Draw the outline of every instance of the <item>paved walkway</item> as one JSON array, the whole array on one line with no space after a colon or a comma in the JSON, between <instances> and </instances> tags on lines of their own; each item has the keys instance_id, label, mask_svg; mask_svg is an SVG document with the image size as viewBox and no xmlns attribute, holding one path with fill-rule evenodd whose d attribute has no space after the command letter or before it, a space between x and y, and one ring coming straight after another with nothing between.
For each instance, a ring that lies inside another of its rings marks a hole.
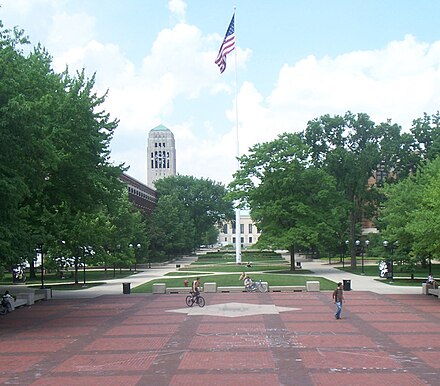
<instances>
[{"instance_id":1,"label":"paved walkway","mask_svg":"<svg viewBox=\"0 0 440 386\"><path fill-rule=\"evenodd\" d=\"M0 318L0 384L44 386L59 385L136 386L151 385L157 386L246 385L260 386L277 385L353 385L366 386L388 385L399 386L440 385L440 300L435 297L422 295L419 287L417 294L381 294L382 283L374 284L375 288L364 290L361 286L373 285L352 277L353 290L346 293L342 320L335 320L333 303L329 292L311 293L228 293L205 294L206 306L189 308L184 304L185 295L123 295L121 283L90 293L90 298L59 298L22 308ZM316 265L314 270L335 281L351 277L324 265ZM145 274L158 276L160 272L153 269ZM306 263L302 266L310 270L315 263ZM159 269L172 270L171 266Z\"/></svg>"},{"instance_id":2,"label":"paved walkway","mask_svg":"<svg viewBox=\"0 0 440 386\"><path fill-rule=\"evenodd\" d=\"M422 290L421 285L416 287L404 286L396 286L383 283L376 280L379 277L364 276L346 272L344 272L326 263L318 261L307 261L302 263L303 269L307 269L313 271L316 276L320 276L336 282L341 282L344 280L350 280L352 290L372 291L372 292L384 294L421 294Z\"/></svg>"}]
</instances>

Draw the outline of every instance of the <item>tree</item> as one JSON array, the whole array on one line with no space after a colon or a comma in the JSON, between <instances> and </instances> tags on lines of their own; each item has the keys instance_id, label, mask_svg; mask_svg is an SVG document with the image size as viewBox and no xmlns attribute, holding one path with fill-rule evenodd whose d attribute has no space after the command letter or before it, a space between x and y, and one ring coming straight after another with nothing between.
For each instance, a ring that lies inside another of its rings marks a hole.
<instances>
[{"instance_id":1,"label":"tree","mask_svg":"<svg viewBox=\"0 0 440 386\"><path fill-rule=\"evenodd\" d=\"M440 234L440 157L418 169L416 174L405 179L393 185L385 185L384 192L387 199L380 213L379 224L382 233L387 239L399 241L399 250L411 255L423 264L432 259L440 257L440 243L438 242Z\"/></svg>"},{"instance_id":2,"label":"tree","mask_svg":"<svg viewBox=\"0 0 440 386\"><path fill-rule=\"evenodd\" d=\"M190 176L182 176L178 175L161 179L157 181L155 186L159 196L158 205L163 198L167 196L172 195L179 201L188 212L189 217L193 223L194 229L194 238L191 243L193 249L203 244L207 236L207 232L211 232L214 225L219 225L223 222L233 218L233 210L232 203L226 199L227 192L225 187L222 184L214 182L208 179L200 179Z\"/></svg>"},{"instance_id":3,"label":"tree","mask_svg":"<svg viewBox=\"0 0 440 386\"><path fill-rule=\"evenodd\" d=\"M277 140L267 143L256 145L250 149L250 154L240 157L240 168L230 186L233 198L240 200L242 206L248 206L251 211L251 217L262 232L258 244L261 245L289 249L291 256L291 269L295 270L294 257L295 249L323 249L328 241L335 238L340 219L344 217L345 211L341 195L337 192L335 180L323 169L310 164L309 159L309 148L298 134L282 134Z\"/></svg>"},{"instance_id":4,"label":"tree","mask_svg":"<svg viewBox=\"0 0 440 386\"><path fill-rule=\"evenodd\" d=\"M168 194L160 198L156 208L152 215L151 239L152 254L158 254L160 259L162 253L167 257L172 257L177 255L191 252L194 246L195 232L195 226L188 210L176 194Z\"/></svg>"},{"instance_id":5,"label":"tree","mask_svg":"<svg viewBox=\"0 0 440 386\"><path fill-rule=\"evenodd\" d=\"M49 255L51 247L55 249L61 240L70 242L73 256L78 256L77 248L84 245L84 241L79 237L78 222L91 232L88 236L95 244L104 243L105 230L116 217L117 211L112 203L117 202L124 187L118 179L123 170L121 165L112 165L109 160L109 145L118 123L100 108L106 96L97 96L94 91L94 77L86 79L83 71L72 76L66 71L59 75L51 69L51 56L39 45L27 56L18 47L29 42L21 31L15 29L0 31L0 134L2 138L0 145L0 257L9 256L8 265L34 255L36 244L42 244ZM97 232L100 223L102 232Z\"/></svg>"},{"instance_id":6,"label":"tree","mask_svg":"<svg viewBox=\"0 0 440 386\"><path fill-rule=\"evenodd\" d=\"M411 130L415 140L415 153L423 160L433 160L439 156L440 156L440 113L438 112L431 116L425 113L422 118L418 118L414 120Z\"/></svg>"},{"instance_id":7,"label":"tree","mask_svg":"<svg viewBox=\"0 0 440 386\"><path fill-rule=\"evenodd\" d=\"M381 161L381 157L379 145L381 134L367 114L353 114L348 112L343 116L332 117L325 115L309 122L304 133L305 142L310 146L310 154L314 165L323 168L336 179L337 190L344 193L346 201L350 204L349 211L349 229L351 253L351 264L352 268L356 267L356 251L354 242L357 238L358 226L365 211L366 205L371 202L371 193L367 183Z\"/></svg>"}]
</instances>

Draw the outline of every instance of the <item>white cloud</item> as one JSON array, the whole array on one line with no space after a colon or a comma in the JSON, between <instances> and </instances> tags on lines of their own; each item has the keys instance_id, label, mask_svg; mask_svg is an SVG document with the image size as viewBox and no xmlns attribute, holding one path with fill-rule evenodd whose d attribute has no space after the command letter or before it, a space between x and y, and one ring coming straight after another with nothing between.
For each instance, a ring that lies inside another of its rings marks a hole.
<instances>
[{"instance_id":1,"label":"white cloud","mask_svg":"<svg viewBox=\"0 0 440 386\"><path fill-rule=\"evenodd\" d=\"M168 7L171 13L176 16L179 22L184 22L185 20L185 14L187 5L186 5L185 1L181 0L169 0L168 5Z\"/></svg>"},{"instance_id":2,"label":"white cloud","mask_svg":"<svg viewBox=\"0 0 440 386\"><path fill-rule=\"evenodd\" d=\"M435 112L437 108L439 95L438 91L440 58L440 41L431 45L416 42L413 36L406 36L404 40L392 42L382 49L374 51L352 52L333 58L324 58L320 60L311 55L292 66L286 65L281 69L276 87L267 99L267 103L271 111L283 113L288 120L294 111L307 112L308 118L312 119L322 114L342 114L348 110L367 113L378 123L389 118L400 124L408 126L413 119L421 115L424 111Z\"/></svg>"},{"instance_id":3,"label":"white cloud","mask_svg":"<svg viewBox=\"0 0 440 386\"><path fill-rule=\"evenodd\" d=\"M95 18L84 13L70 14L59 11L58 1L16 0L7 4L3 10L21 17L39 11L35 4L51 7L53 16L45 19L35 18L33 29L47 32L42 42L54 57L54 65L57 71L62 71L67 63L72 71L85 67L89 75L96 72L98 92L110 91L104 108L115 118L121 119L114 141L112 157L119 162L124 161L131 166L129 173L141 181L145 181L145 158L147 134L151 128L162 122L173 131L176 139L178 172L228 183L236 167L236 119L234 99L233 54L228 57L228 72L220 76L214 60L223 35L203 33L198 27L185 23L186 3L181 0L170 0L167 5L171 15L176 21L173 27L162 29L151 44L140 66L136 65L118 45L112 42L101 42L96 36ZM311 55L295 63L287 63L278 69L278 82L269 93L263 94L258 85L259 79L247 78L246 65L251 59L251 50L241 47L237 49L238 64L242 82L239 86L238 100L240 153L244 153L253 144L274 140L279 133L304 130L308 121L324 114L343 114L347 111L368 113L377 124L389 118L407 129L413 119L422 116L423 112L435 113L440 105L440 41L432 43L419 42L412 35L375 50L349 52L339 56L318 58ZM184 110L188 101L208 113L212 110L212 118L206 113L201 119L197 114L178 116L178 111ZM219 110L225 110L219 120Z\"/></svg>"}]
</instances>

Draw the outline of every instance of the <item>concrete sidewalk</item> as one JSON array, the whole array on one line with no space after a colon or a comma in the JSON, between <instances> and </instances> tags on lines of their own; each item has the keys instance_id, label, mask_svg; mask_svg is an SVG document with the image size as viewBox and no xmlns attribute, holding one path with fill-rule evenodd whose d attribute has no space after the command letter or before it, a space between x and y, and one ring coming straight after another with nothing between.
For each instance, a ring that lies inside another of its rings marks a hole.
<instances>
[{"instance_id":1,"label":"concrete sidewalk","mask_svg":"<svg viewBox=\"0 0 440 386\"><path fill-rule=\"evenodd\" d=\"M153 267L153 268L141 271L136 274L121 279L109 280L108 283L86 289L69 291L61 290L53 290L53 297L66 299L73 298L92 298L103 295L121 295L123 288L122 283L129 282L133 288L146 282L163 277L165 274L177 271L176 264L184 265L193 262L197 258L194 256L188 256L166 265ZM335 282L346 280L351 280L351 289L354 291L369 291L380 294L422 294L422 288L418 286L414 287L402 286L394 286L376 281L376 277L357 275L342 271L321 261L302 261L302 268L313 272L312 276L320 276Z\"/></svg>"},{"instance_id":2,"label":"concrete sidewalk","mask_svg":"<svg viewBox=\"0 0 440 386\"><path fill-rule=\"evenodd\" d=\"M87 299L55 299L19 309L0 318L0 384L43 386L206 386L242 385L263 386L326 386L343 385L372 386L383 385L416 386L438 385L440 365L440 303L436 297L417 295L386 295L362 291L349 291L346 297L341 321L334 318L335 309L329 293L270 293L204 294L207 306L190 308L185 306L185 295L108 295Z\"/></svg>"},{"instance_id":3,"label":"concrete sidewalk","mask_svg":"<svg viewBox=\"0 0 440 386\"><path fill-rule=\"evenodd\" d=\"M123 283L130 283L131 287L132 288L158 278L162 277L168 273L177 271L176 265L182 265L189 264L197 258L194 256L185 256L180 259L168 264L157 266L144 270L140 270L135 274L119 279L114 279L110 280L105 284L80 290L53 290L53 297L66 299L73 298L92 298L103 295L120 295L123 290Z\"/></svg>"},{"instance_id":4,"label":"concrete sidewalk","mask_svg":"<svg viewBox=\"0 0 440 386\"><path fill-rule=\"evenodd\" d=\"M355 291L369 291L381 294L422 294L422 286L411 287L409 286L396 286L383 283L376 280L379 277L364 276L342 271L326 263L319 261L305 261L302 264L303 269L313 271L314 275L323 277L336 282L343 282L343 280L351 280L351 289Z\"/></svg>"}]
</instances>

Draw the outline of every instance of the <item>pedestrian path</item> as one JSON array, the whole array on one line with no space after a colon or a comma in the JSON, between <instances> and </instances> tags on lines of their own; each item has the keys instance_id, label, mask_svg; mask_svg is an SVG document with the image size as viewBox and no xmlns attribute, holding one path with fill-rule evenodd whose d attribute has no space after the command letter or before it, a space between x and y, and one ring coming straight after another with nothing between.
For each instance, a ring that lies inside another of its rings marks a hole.
<instances>
[{"instance_id":1,"label":"pedestrian path","mask_svg":"<svg viewBox=\"0 0 440 386\"><path fill-rule=\"evenodd\" d=\"M123 289L123 283L130 283L130 287L132 288L158 278L162 277L168 273L177 271L176 265L182 265L189 264L197 258L193 256L185 256L178 260L168 264L157 266L143 270L141 270L134 274L125 278L109 280L107 283L85 289L77 290L53 290L53 298L62 298L66 299L71 298L92 298L103 295L118 295L122 293Z\"/></svg>"},{"instance_id":2,"label":"pedestrian path","mask_svg":"<svg viewBox=\"0 0 440 386\"><path fill-rule=\"evenodd\" d=\"M306 261L302 262L303 269L313 271L314 275L326 278L335 282L343 282L343 280L351 280L351 289L355 291L369 291L384 294L421 294L422 290L421 285L416 287L406 286L398 286L386 284L376 280L378 277L358 275L348 272L342 271L328 264L321 261Z\"/></svg>"},{"instance_id":3,"label":"pedestrian path","mask_svg":"<svg viewBox=\"0 0 440 386\"><path fill-rule=\"evenodd\" d=\"M335 320L333 304L329 292L205 294L206 304L205 308L190 308L185 306L185 295L171 294L140 295L108 295L87 299L55 299L19 309L10 314L0 318L0 384L40 386L184 386L221 386L225 385L280 386L388 385L409 386L438 385L440 346L440 310L437 297L417 295L386 295L357 290L347 293L341 320Z\"/></svg>"},{"instance_id":4,"label":"pedestrian path","mask_svg":"<svg viewBox=\"0 0 440 386\"><path fill-rule=\"evenodd\" d=\"M152 280L158 279L169 273L176 272L176 265L184 265L189 264L197 258L193 256L186 256L172 263L147 269L125 278L110 280L105 284L85 289L68 291L64 290L53 290L53 298L92 298L103 295L118 295L122 293L123 283L129 282L132 288ZM421 294L422 290L421 286L412 287L406 286L396 286L387 284L377 281L375 277L358 275L342 271L322 261L303 261L302 264L303 269L313 272L312 276L319 276L335 282L341 282L345 280L351 280L351 289L354 291L369 291L381 294Z\"/></svg>"}]
</instances>

